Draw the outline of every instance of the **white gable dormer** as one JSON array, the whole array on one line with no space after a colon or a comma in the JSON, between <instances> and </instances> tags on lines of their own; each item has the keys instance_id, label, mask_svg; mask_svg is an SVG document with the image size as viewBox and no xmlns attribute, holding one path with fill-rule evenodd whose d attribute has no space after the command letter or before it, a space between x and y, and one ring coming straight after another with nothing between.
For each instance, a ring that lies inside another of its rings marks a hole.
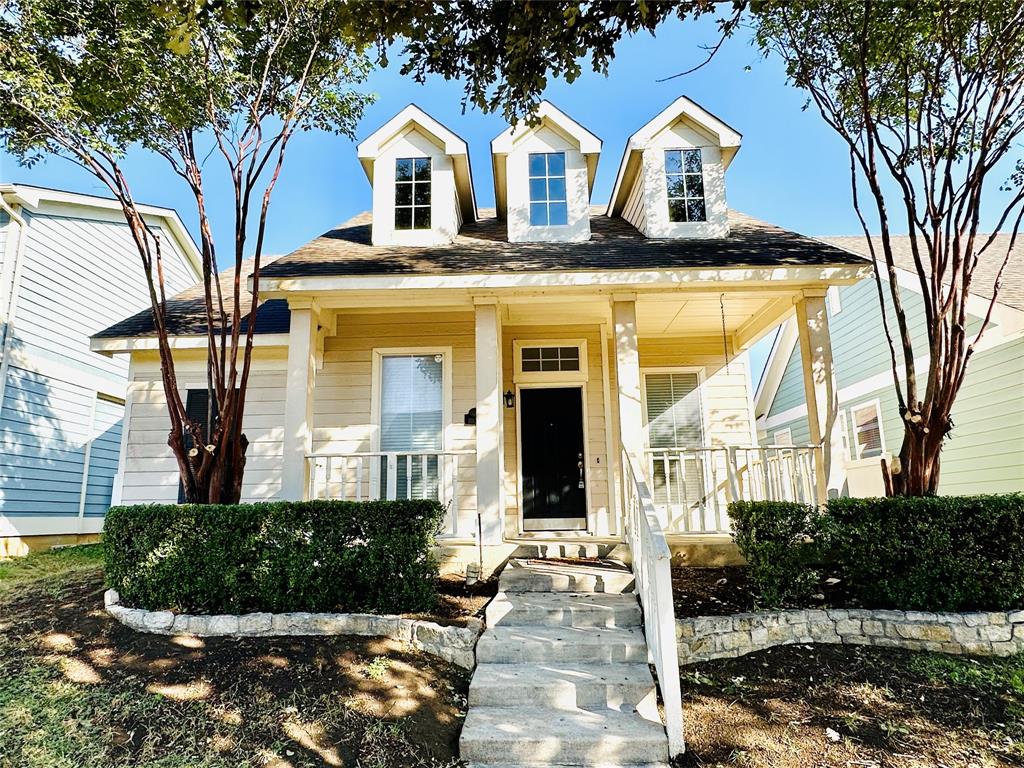
<instances>
[{"instance_id":1,"label":"white gable dormer","mask_svg":"<svg viewBox=\"0 0 1024 768\"><path fill-rule=\"evenodd\" d=\"M542 101L537 112L538 124L531 126L522 122L508 128L491 142L497 216L506 221L509 242L562 242L590 240L589 205L602 141L547 101Z\"/></svg>"},{"instance_id":2,"label":"white gable dormer","mask_svg":"<svg viewBox=\"0 0 1024 768\"><path fill-rule=\"evenodd\" d=\"M742 135L686 97L681 97L631 136L618 172L607 212L609 216L622 216L649 238L714 238L727 236L729 232L724 175L741 143Z\"/></svg>"},{"instance_id":3,"label":"white gable dormer","mask_svg":"<svg viewBox=\"0 0 1024 768\"><path fill-rule=\"evenodd\" d=\"M450 243L458 233L462 223L476 221L477 215L467 145L461 138L416 106L409 105L358 145L357 154L372 186L372 243L376 246L424 246Z\"/></svg>"}]
</instances>

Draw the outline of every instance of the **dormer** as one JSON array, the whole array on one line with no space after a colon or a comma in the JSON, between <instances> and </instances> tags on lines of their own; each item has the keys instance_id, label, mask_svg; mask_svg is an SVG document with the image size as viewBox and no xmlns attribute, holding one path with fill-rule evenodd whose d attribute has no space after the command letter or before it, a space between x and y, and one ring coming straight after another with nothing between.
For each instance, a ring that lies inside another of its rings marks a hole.
<instances>
[{"instance_id":1,"label":"dormer","mask_svg":"<svg viewBox=\"0 0 1024 768\"><path fill-rule=\"evenodd\" d=\"M376 246L426 246L450 243L458 233L463 222L474 222L477 218L468 149L465 141L415 105L410 104L357 146L357 154L372 187L372 243Z\"/></svg>"},{"instance_id":2,"label":"dormer","mask_svg":"<svg viewBox=\"0 0 1024 768\"><path fill-rule=\"evenodd\" d=\"M562 242L590 240L589 205L602 141L547 101L542 101L538 108L534 126L521 122L508 128L491 142L497 216L507 221L508 241L513 242Z\"/></svg>"},{"instance_id":3,"label":"dormer","mask_svg":"<svg viewBox=\"0 0 1024 768\"><path fill-rule=\"evenodd\" d=\"M724 175L741 143L742 135L686 97L681 97L630 137L618 172L607 212L609 216L622 216L649 238L717 238L729 235Z\"/></svg>"}]
</instances>

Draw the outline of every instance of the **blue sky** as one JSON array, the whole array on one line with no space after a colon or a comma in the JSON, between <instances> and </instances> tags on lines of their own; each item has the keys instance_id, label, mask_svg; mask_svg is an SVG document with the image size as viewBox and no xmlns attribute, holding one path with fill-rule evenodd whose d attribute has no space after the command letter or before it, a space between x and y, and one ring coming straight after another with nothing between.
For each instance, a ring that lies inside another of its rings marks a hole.
<instances>
[{"instance_id":1,"label":"blue sky","mask_svg":"<svg viewBox=\"0 0 1024 768\"><path fill-rule=\"evenodd\" d=\"M588 72L571 85L557 80L550 83L545 96L604 140L594 192L594 203L606 203L627 137L681 94L691 98L744 134L743 145L727 174L727 197L731 208L808 235L855 234L860 230L851 206L847 156L842 144L812 108L804 111L805 95L787 84L780 62L762 58L743 33L728 41L711 63L696 73L664 82L658 80L693 66L705 57L699 46L715 42L715 30L708 23L688 24L670 22L653 38L646 34L622 42L606 77ZM285 253L370 206L370 187L355 156L354 143L342 137L312 132L294 137L271 207L265 253ZM409 102L414 102L461 135L469 144L478 202L483 207L493 205L494 196L488 143L506 127L502 117L471 110L461 114L462 84L434 78L422 86L400 75L397 57L389 68L376 71L365 86L379 96L359 126L357 140L369 134ZM164 161L140 151L131 153L124 163L137 200L176 208L192 232L197 232L193 201L186 187L164 166ZM12 157L0 152L0 181L27 183L96 194L106 191L88 174L65 160L53 158L30 169L20 167ZM221 255L230 253L232 199L226 184L209 187L209 204Z\"/></svg>"}]
</instances>

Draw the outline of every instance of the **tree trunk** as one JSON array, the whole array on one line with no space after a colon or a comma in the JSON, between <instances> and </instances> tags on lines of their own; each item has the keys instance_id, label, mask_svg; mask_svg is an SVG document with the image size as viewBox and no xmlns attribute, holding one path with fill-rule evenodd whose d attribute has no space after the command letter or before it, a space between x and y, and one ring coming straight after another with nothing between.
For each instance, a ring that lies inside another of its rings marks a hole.
<instances>
[{"instance_id":1,"label":"tree trunk","mask_svg":"<svg viewBox=\"0 0 1024 768\"><path fill-rule=\"evenodd\" d=\"M925 421L916 422L904 421L904 436L897 466L889 466L892 495L911 496L936 495L938 491L942 446L949 427L949 420L932 419L933 424Z\"/></svg>"}]
</instances>

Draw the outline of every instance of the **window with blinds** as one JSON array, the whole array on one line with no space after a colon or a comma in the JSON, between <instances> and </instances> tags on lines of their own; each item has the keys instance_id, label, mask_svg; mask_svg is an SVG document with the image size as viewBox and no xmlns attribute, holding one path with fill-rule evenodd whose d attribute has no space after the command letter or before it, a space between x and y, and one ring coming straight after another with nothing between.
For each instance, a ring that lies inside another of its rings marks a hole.
<instances>
[{"instance_id":1,"label":"window with blinds","mask_svg":"<svg viewBox=\"0 0 1024 768\"><path fill-rule=\"evenodd\" d=\"M397 498L438 498L438 456L427 457L425 472L422 453L443 450L443 355L433 355L387 355L381 357L380 410L380 452L401 454L397 457L395 490ZM388 458L381 459L381 495L385 497L388 487Z\"/></svg>"},{"instance_id":2,"label":"window with blinds","mask_svg":"<svg viewBox=\"0 0 1024 768\"><path fill-rule=\"evenodd\" d=\"M858 408L854 408L852 412L854 425L854 431L858 458L879 457L883 451L883 447L878 408L876 404L872 403Z\"/></svg>"},{"instance_id":3,"label":"window with blinds","mask_svg":"<svg viewBox=\"0 0 1024 768\"><path fill-rule=\"evenodd\" d=\"M699 503L704 493L703 463L698 453L681 453L679 449L696 448L703 446L704 437L698 373L682 371L646 374L644 378L646 411L648 430L648 448L653 449L650 455L650 467L655 503L691 506Z\"/></svg>"}]
</instances>

